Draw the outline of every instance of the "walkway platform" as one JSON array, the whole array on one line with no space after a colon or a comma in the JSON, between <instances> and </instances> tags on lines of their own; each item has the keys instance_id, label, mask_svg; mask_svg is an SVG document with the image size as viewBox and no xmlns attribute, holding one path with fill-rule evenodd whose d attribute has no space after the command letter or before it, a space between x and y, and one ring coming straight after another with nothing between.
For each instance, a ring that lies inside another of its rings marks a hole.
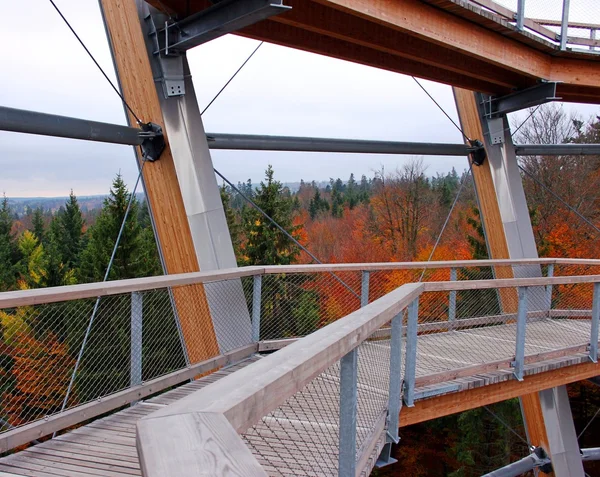
<instances>
[{"instance_id":1,"label":"walkway platform","mask_svg":"<svg viewBox=\"0 0 600 477\"><path fill-rule=\"evenodd\" d=\"M135 424L138 420L260 359L261 355L255 355L201 379L181 386L37 445L0 459L0 476L46 477L67 476L99 476L116 477L141 475L136 446ZM247 431L243 438L265 470L272 476L314 476L337 475L339 396L339 365L331 367L258 424ZM504 365L514 353L516 324L503 324L470 329L456 330L420 335L418 342L416 400L445 393L457 392L515 378L509 366ZM363 477L369 475L385 442L384 422L389 382L389 341L382 332L382 337L364 342L359 348L359 357L357 447L369 458L359 463ZM525 374L529 375L590 360L584 348L590 337L590 320L546 318L528 322L526 356L537 357L545 353L549 358L525 366ZM370 422L382 422L373 432Z\"/></svg>"}]
</instances>

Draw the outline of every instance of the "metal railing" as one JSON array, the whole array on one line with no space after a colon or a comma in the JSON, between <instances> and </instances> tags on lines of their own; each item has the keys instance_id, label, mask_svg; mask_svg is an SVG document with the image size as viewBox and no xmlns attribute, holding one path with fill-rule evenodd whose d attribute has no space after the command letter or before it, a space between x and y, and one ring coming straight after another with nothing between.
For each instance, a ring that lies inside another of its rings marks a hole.
<instances>
[{"instance_id":1,"label":"metal railing","mask_svg":"<svg viewBox=\"0 0 600 477\"><path fill-rule=\"evenodd\" d=\"M515 29L546 41L563 51L568 49L591 53L597 53L600 49L600 41L597 37L597 33L600 28L600 11L596 3L592 0L555 0L551 2L533 2L529 0L467 0L467 3L483 9L482 11L494 14L501 20L512 24ZM588 15L584 18L591 18L591 22L574 21L574 14L581 18L583 13ZM464 6L464 0L452 0ZM594 10L599 16L594 19ZM533 11L531 6L538 9Z\"/></svg>"},{"instance_id":2,"label":"metal railing","mask_svg":"<svg viewBox=\"0 0 600 477\"><path fill-rule=\"evenodd\" d=\"M504 292L492 289L476 290L461 289L467 282L478 279L588 275L600 273L600 260L543 259L518 261L489 261L307 265L279 267L250 267L206 273L198 273L4 293L0 294L3 352L0 356L0 382L3 392L1 416L7 424L0 434L0 451L5 451L107 412L258 352L280 348L359 311L365 305L386 297L405 283L455 281L457 288L423 293L416 327L419 340L442 332L481 329L516 319L516 310L501 309ZM381 370L398 367L399 348L390 345L400 325L389 318L355 351L359 423L356 437L357 447L373 445L373 429L379 429L391 404L387 396L398 394L398 373ZM591 293L570 282L553 282L543 296L552 297L552 318L591 314ZM322 395L339 395L340 383L344 381L340 363L332 363L330 373L315 383L322 387ZM214 310L226 311L229 328L212 331ZM85 347L85 333L97 297L101 301ZM453 361L439 359L435 379L457 366L440 366ZM413 390L424 386L426 375L415 371ZM243 303L232 303L232 282L240 290ZM377 373L368 371L373 362L383 363ZM328 428L332 439L340 432L335 427ZM495 358L490 356L470 365L479 365ZM274 426L278 419L275 415L265 426ZM530 309L526 317L533 320L536 310ZM475 338L462 338L475 347Z\"/></svg>"},{"instance_id":3,"label":"metal railing","mask_svg":"<svg viewBox=\"0 0 600 477\"><path fill-rule=\"evenodd\" d=\"M142 467L145 476L191 475L190 470L211 461L212 473L226 467L243 450L249 450L243 463L257 475L358 475L372 466L385 445L397 441L398 419L402 399L407 406L414 406L415 400L461 390L460 378L481 374L498 372L498 382L513 377L521 381L527 375L558 367L597 359L598 325L600 310L600 275L591 275L405 284L371 303L348 315L186 398L142 420L138 425L138 447L144 457ZM580 287L576 308L560 309L553 307L549 297L558 295L563 286ZM231 429L243 437L227 441L219 459L209 458L197 449L205 449L204 440L212 441L222 435L232 435ZM197 439L191 451L170 449L164 440ZM451 292L457 293L454 320L450 320L450 297ZM186 423L191 418L197 427L197 435L191 436ZM181 429L165 435L162 430L178 423ZM217 425L208 422L216 415L221 416ZM362 280L362 289L365 294L367 279ZM562 363L556 360L570 358Z\"/></svg>"}]
</instances>

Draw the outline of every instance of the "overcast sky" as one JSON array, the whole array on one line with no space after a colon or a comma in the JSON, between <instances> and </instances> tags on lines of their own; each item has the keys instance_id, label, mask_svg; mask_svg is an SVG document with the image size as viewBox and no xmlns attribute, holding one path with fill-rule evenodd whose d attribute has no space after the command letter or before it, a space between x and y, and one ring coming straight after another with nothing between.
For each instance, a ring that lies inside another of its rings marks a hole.
<instances>
[{"instance_id":1,"label":"overcast sky","mask_svg":"<svg viewBox=\"0 0 600 477\"><path fill-rule=\"evenodd\" d=\"M265 44L203 117L208 132L310 136L432 142L461 142L460 134L409 77L273 45ZM0 2L0 14L4 20L0 35L2 70L0 77L0 105L124 124L124 113L120 101L53 9L47 0L29 0L18 2ZM132 147L0 132L0 191L11 197L44 196L65 196L72 187L77 195L106 194L115 175L119 170L132 187L137 174ZM326 180L332 177L347 178L351 172L370 176L383 165L390 171L408 159L404 156L381 156L303 153L213 151L214 165L232 181L260 180L267 165L273 164L278 179L287 182L306 180ZM257 45L255 41L229 35L190 51L188 55L200 108L204 107ZM97 0L55 0L60 8L109 75L115 77ZM464 158L425 157L429 174L465 168ZM456 111L449 86L424 81L426 87L455 120ZM598 106L569 106L587 117L600 112ZM544 10L530 15L549 17L557 13ZM581 0L575 5L597 5L594 0ZM512 0L502 0L510 7Z\"/></svg>"}]
</instances>

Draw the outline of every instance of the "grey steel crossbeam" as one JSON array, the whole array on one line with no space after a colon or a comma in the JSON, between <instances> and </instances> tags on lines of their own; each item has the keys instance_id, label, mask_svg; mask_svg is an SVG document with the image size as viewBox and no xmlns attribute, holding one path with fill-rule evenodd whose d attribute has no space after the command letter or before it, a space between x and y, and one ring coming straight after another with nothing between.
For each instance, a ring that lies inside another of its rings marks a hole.
<instances>
[{"instance_id":1,"label":"grey steel crossbeam","mask_svg":"<svg viewBox=\"0 0 600 477\"><path fill-rule=\"evenodd\" d=\"M515 151L518 156L534 156L557 155L600 155L600 144L560 144L544 145L533 144L529 145L515 145Z\"/></svg>"},{"instance_id":2,"label":"grey steel crossbeam","mask_svg":"<svg viewBox=\"0 0 600 477\"><path fill-rule=\"evenodd\" d=\"M281 0L224 0L210 7L173 24L168 25L163 29L159 30L160 53L167 55L180 54L191 48L207 42L229 33L236 31L270 17L282 13L291 9L291 7L283 5Z\"/></svg>"},{"instance_id":3,"label":"grey steel crossbeam","mask_svg":"<svg viewBox=\"0 0 600 477\"><path fill-rule=\"evenodd\" d=\"M142 124L140 129L126 126L88 120L0 106L0 131L5 131L49 136L92 141L135 146L141 146L144 158L150 161L157 160L166 146L161 127L152 123Z\"/></svg>"},{"instance_id":4,"label":"grey steel crossbeam","mask_svg":"<svg viewBox=\"0 0 600 477\"><path fill-rule=\"evenodd\" d=\"M343 153L395 154L435 155L458 156L466 156L474 149L464 144L445 144L410 142L400 142L327 138L282 136L207 133L209 149L220 150L253 150L276 151L320 152Z\"/></svg>"},{"instance_id":5,"label":"grey steel crossbeam","mask_svg":"<svg viewBox=\"0 0 600 477\"><path fill-rule=\"evenodd\" d=\"M23 133L85 140L130 145L141 145L145 137L145 133L140 129L119 125L69 117L4 107L0 107L0 130Z\"/></svg>"},{"instance_id":6,"label":"grey steel crossbeam","mask_svg":"<svg viewBox=\"0 0 600 477\"><path fill-rule=\"evenodd\" d=\"M384 141L329 138L259 135L229 134L214 133L208 132L207 136L209 148L215 150L246 150L269 151L314 152L372 154L391 154L461 156L468 156L476 148L463 144ZM600 155L600 144L553 144L547 145L527 144L515 145L515 151L518 156L539 155Z\"/></svg>"}]
</instances>

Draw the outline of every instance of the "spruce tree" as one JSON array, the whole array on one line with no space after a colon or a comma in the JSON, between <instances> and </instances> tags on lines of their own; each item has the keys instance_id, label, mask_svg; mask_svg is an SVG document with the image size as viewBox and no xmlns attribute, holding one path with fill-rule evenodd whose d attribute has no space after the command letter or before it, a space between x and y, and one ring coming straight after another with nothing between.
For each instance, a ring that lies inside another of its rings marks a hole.
<instances>
[{"instance_id":1,"label":"spruce tree","mask_svg":"<svg viewBox=\"0 0 600 477\"><path fill-rule=\"evenodd\" d=\"M80 257L80 265L79 269L80 277L83 281L102 281L104 276L124 218L130 197L130 192L119 173L114 180L109 195L104 201L102 209L95 224L88 231L88 242ZM138 219L138 212L139 204L135 196L131 203L131 207L119 244L109 276L109 280L132 278L146 276L155 272L157 267L156 261L153 257L155 251L149 250L143 246L143 230Z\"/></svg>"},{"instance_id":2,"label":"spruce tree","mask_svg":"<svg viewBox=\"0 0 600 477\"><path fill-rule=\"evenodd\" d=\"M36 208L33 213L32 218L32 231L40 243L43 244L45 241L45 228L43 216L43 212L41 208Z\"/></svg>"},{"instance_id":3,"label":"spruce tree","mask_svg":"<svg viewBox=\"0 0 600 477\"><path fill-rule=\"evenodd\" d=\"M244 231L247 240L243 249L246 265L285 265L294 262L300 251L298 246L269 221L257 210L253 208L249 208L244 211L243 223ZM254 200L259 207L284 229L297 239L300 227L293 225L292 211L293 203L291 198L283 196L283 185L274 179L273 167L269 165L266 171L265 181L261 182L260 186L254 194Z\"/></svg>"},{"instance_id":4,"label":"spruce tree","mask_svg":"<svg viewBox=\"0 0 600 477\"><path fill-rule=\"evenodd\" d=\"M82 246L82 239L84 222L82 214L76 197L72 189L69 198L65 204L64 212L59 217L61 227L61 231L63 235L61 242L62 259L65 266L69 268L75 268L78 263L78 259Z\"/></svg>"},{"instance_id":5,"label":"spruce tree","mask_svg":"<svg viewBox=\"0 0 600 477\"><path fill-rule=\"evenodd\" d=\"M220 189L220 195L223 206L226 219L234 251L236 258L240 257L240 252L241 234L239 221L234 210L231 206L231 194L226 186L224 184Z\"/></svg>"},{"instance_id":6,"label":"spruce tree","mask_svg":"<svg viewBox=\"0 0 600 477\"><path fill-rule=\"evenodd\" d=\"M16 284L17 271L15 267L19 259L19 255L14 235L12 234L13 218L11 209L8 203L8 198L4 195L0 208L0 291L4 291L14 289Z\"/></svg>"}]
</instances>

